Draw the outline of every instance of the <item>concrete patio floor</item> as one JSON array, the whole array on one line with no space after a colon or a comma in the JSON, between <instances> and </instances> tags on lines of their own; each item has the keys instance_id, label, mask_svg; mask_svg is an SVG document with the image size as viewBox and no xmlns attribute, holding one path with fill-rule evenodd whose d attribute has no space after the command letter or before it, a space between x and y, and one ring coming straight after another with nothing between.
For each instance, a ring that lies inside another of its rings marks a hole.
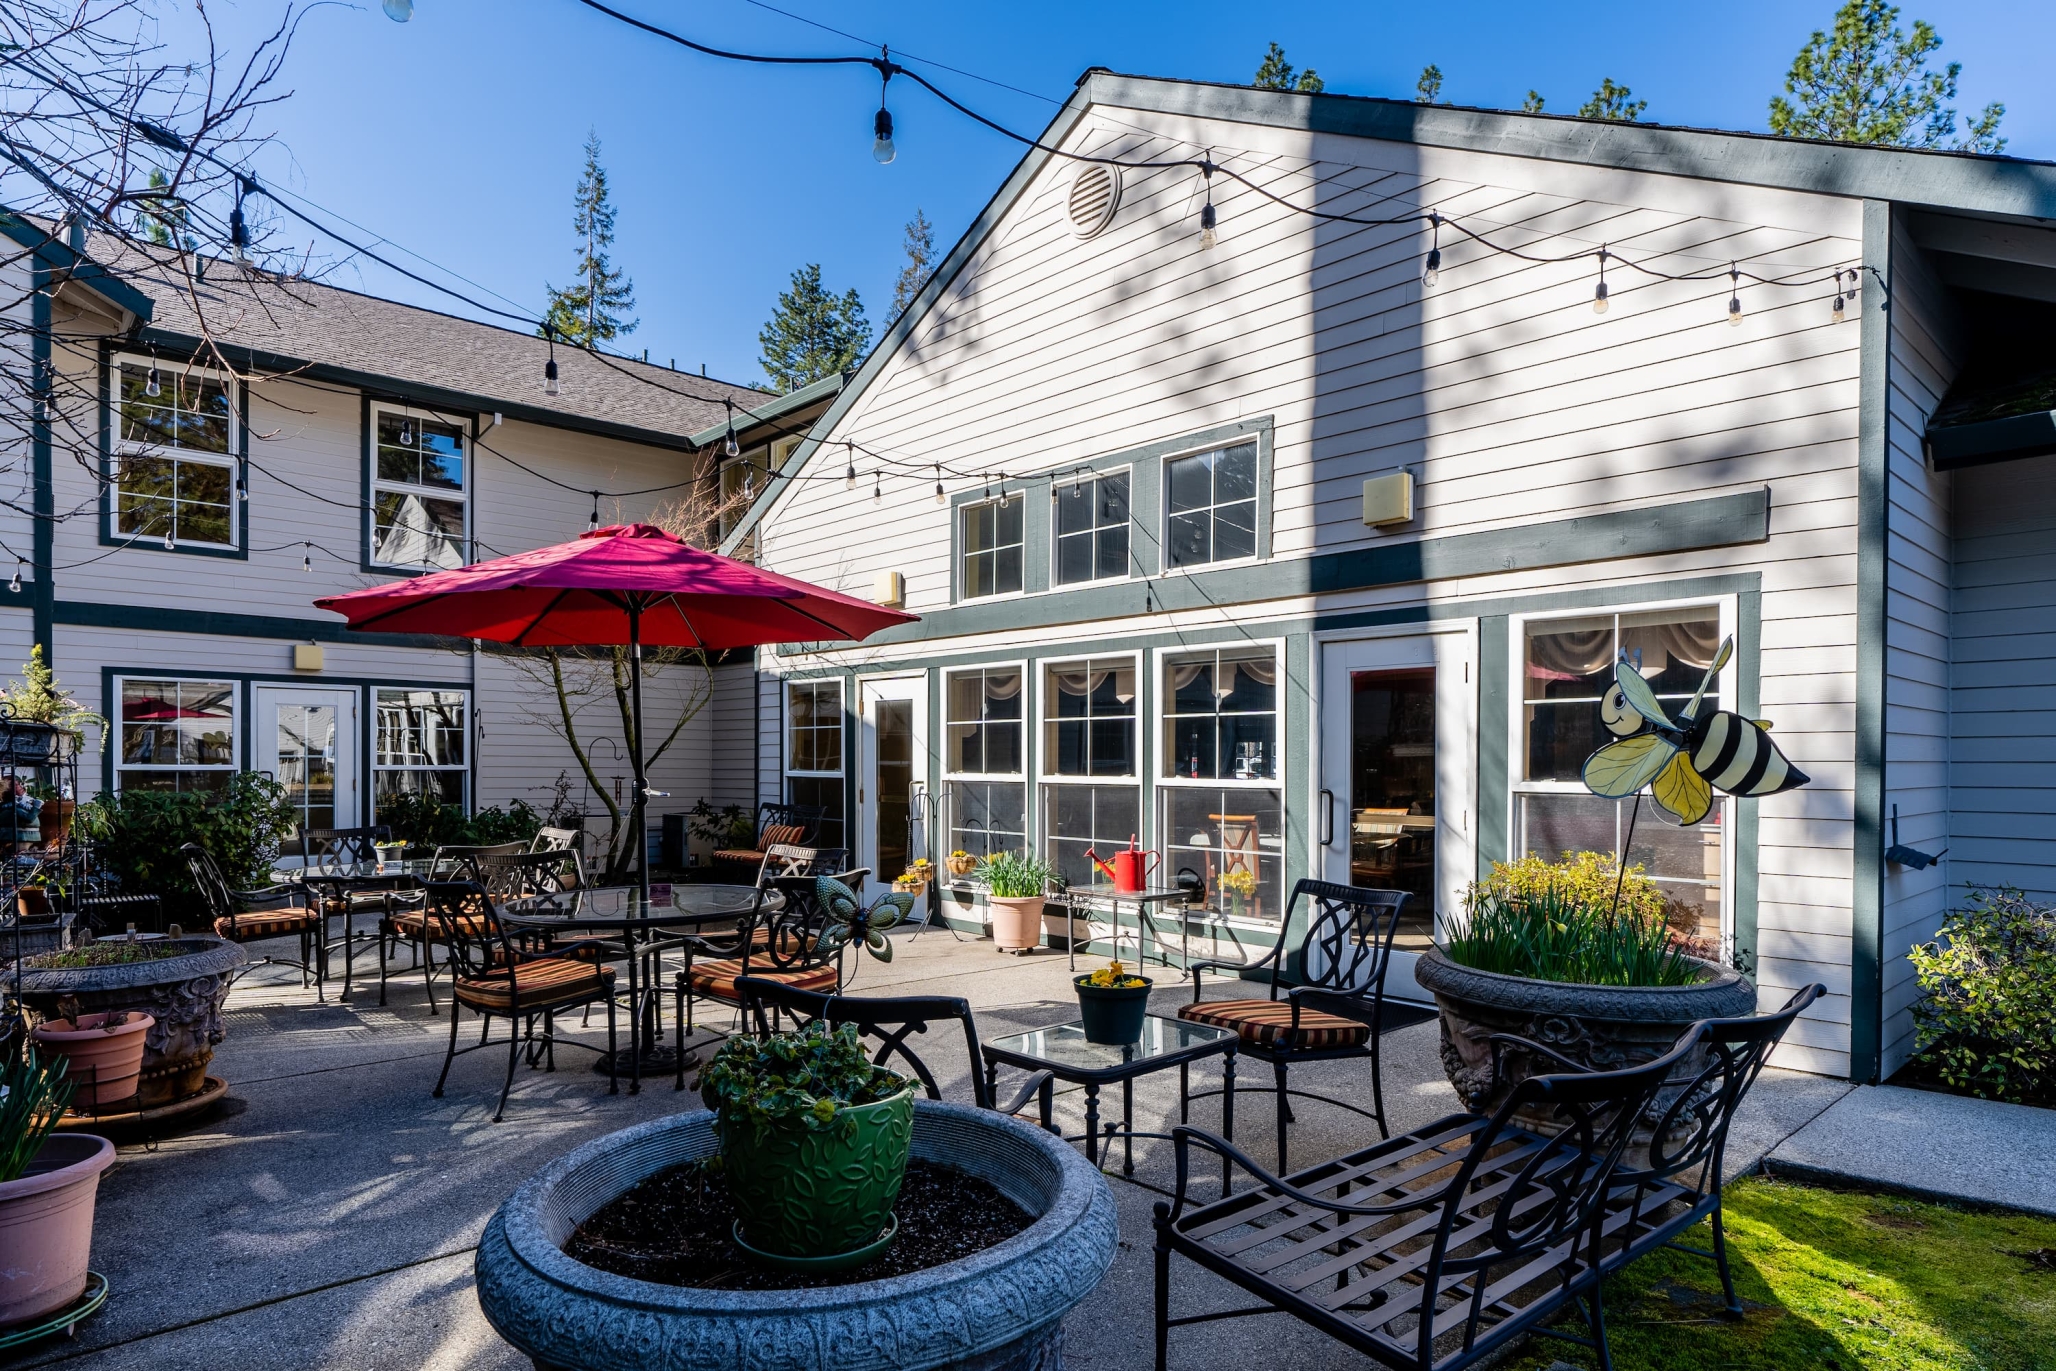
<instances>
[{"instance_id":1,"label":"concrete patio floor","mask_svg":"<svg viewBox=\"0 0 2056 1371\"><path fill-rule=\"evenodd\" d=\"M259 968L229 998L228 1035L211 1069L230 1083L230 1099L215 1116L153 1144L127 1144L101 1186L92 1262L113 1287L107 1307L67 1340L0 1355L0 1366L73 1365L111 1371L214 1371L226 1367L519 1371L529 1365L484 1322L472 1291L473 1249L488 1218L509 1192L552 1157L589 1138L698 1104L665 1079L611 1098L584 1051L560 1051L556 1073L519 1069L504 1123L490 1122L506 1056L492 1049L458 1058L444 1099L431 1099L449 1020L430 1016L420 981L396 970L388 1007L376 1005L375 969L365 953L353 1003L320 1003L281 967ZM940 930L896 938L892 964L865 960L852 991L955 994L971 1000L985 1038L1077 1017L1061 953L1014 958ZM1074 1368L1146 1368L1151 1358L1150 1209L1158 1194L1113 1178L1123 1242L1110 1276L1068 1321L1067 1362ZM1173 1366L1289 1365L1303 1371L1367 1365L1354 1353L1283 1317L1228 1321L1172 1333ZM1738 1174L1849 1091L1842 1082L1771 1070L1746 1104L1730 1150ZM1388 1031L1384 1047L1387 1110L1397 1132L1458 1108L1437 1059L1437 1028L1431 1019ZM1292 1158L1303 1165L1364 1144L1376 1128L1343 1110L1305 1103L1292 1132ZM1294 1084L1368 1103L1368 1067L1340 1062L1294 1072ZM1236 1304L1225 1284L1180 1262L1173 1287L1179 1313ZM1162 1127L1176 1118L1176 1077L1168 1072L1137 1085L1137 1126ZM1237 1135L1259 1161L1273 1161L1269 1096L1240 1098ZM963 1048L953 1035L934 1035L928 1056L950 1099L969 1099ZM1138 1177L1162 1185L1171 1180L1169 1143L1137 1143ZM1191 993L1175 972L1159 973L1155 1008L1168 1014ZM1082 1128L1082 1095L1059 1095L1059 1119L1073 1134ZM1218 1127L1218 1100L1195 1104L1194 1122ZM1194 1069L1195 1090L1218 1079L1211 1066ZM1210 997L1233 997L1233 983L1209 982ZM1248 1063L1245 1085L1269 1073ZM470 1018L459 1044L478 1040Z\"/></svg>"}]
</instances>

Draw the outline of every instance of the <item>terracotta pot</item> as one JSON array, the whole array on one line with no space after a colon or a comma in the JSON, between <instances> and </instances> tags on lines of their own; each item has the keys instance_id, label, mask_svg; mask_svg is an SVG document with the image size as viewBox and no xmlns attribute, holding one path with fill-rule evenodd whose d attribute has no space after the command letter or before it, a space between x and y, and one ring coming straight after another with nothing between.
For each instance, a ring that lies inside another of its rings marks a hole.
<instances>
[{"instance_id":1,"label":"terracotta pot","mask_svg":"<svg viewBox=\"0 0 2056 1371\"><path fill-rule=\"evenodd\" d=\"M56 1134L47 1139L23 1177L0 1184L0 1263L0 1328L25 1323L59 1311L82 1296L87 1280L94 1208L100 1174L115 1160L115 1146L105 1138L87 1134Z\"/></svg>"},{"instance_id":2,"label":"terracotta pot","mask_svg":"<svg viewBox=\"0 0 2056 1371\"><path fill-rule=\"evenodd\" d=\"M1033 949L1041 944L1041 914L1045 901L1043 895L1026 897L1010 897L988 896L995 944L1002 950Z\"/></svg>"},{"instance_id":3,"label":"terracotta pot","mask_svg":"<svg viewBox=\"0 0 2056 1371\"><path fill-rule=\"evenodd\" d=\"M76 802L62 798L45 801L39 815L40 835L42 843L47 846L61 843L69 836L72 826Z\"/></svg>"},{"instance_id":4,"label":"terracotta pot","mask_svg":"<svg viewBox=\"0 0 2056 1371\"><path fill-rule=\"evenodd\" d=\"M64 1056L69 1062L67 1078L79 1085L74 1104L102 1106L129 1099L137 1094L147 1033L157 1022L151 1015L131 1012L126 1021L110 1030L103 1027L108 1013L81 1014L76 1022L61 1018L49 1019L33 1027L31 1036L37 1044Z\"/></svg>"}]
</instances>

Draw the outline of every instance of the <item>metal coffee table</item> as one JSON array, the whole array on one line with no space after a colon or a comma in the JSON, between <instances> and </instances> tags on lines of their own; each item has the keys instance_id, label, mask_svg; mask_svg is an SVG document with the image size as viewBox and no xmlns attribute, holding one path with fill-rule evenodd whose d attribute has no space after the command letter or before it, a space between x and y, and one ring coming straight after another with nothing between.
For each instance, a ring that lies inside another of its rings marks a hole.
<instances>
[{"instance_id":1,"label":"metal coffee table","mask_svg":"<svg viewBox=\"0 0 2056 1371\"><path fill-rule=\"evenodd\" d=\"M1237 1035L1233 1032L1183 1020L1148 1015L1138 1042L1124 1045L1095 1044L1085 1039L1082 1022L1074 1021L989 1040L982 1044L988 1086L996 1090L997 1067L1003 1063L1029 1070L1047 1070L1058 1079L1084 1086L1086 1101L1086 1131L1083 1138L1087 1159L1098 1165L1100 1152L1099 1090L1104 1084L1121 1083L1123 1095L1121 1124L1105 1127L1109 1142L1118 1130L1124 1147L1122 1177L1133 1180L1133 1080L1175 1066L1180 1073L1180 1123L1189 1121L1191 1063L1217 1054L1222 1057L1222 1135L1232 1141ZM1051 1094L1046 1090L1041 1097L1041 1123L1051 1126Z\"/></svg>"}]
</instances>

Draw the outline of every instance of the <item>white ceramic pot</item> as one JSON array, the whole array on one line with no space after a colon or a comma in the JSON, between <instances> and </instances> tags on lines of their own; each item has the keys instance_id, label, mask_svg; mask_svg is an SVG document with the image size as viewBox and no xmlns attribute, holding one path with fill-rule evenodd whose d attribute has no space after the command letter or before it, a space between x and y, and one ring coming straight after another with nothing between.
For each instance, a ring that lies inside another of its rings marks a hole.
<instances>
[{"instance_id":1,"label":"white ceramic pot","mask_svg":"<svg viewBox=\"0 0 2056 1371\"><path fill-rule=\"evenodd\" d=\"M995 945L1002 950L1032 949L1041 945L1041 919L1045 898L1040 895L1027 897L1010 897L988 896Z\"/></svg>"}]
</instances>

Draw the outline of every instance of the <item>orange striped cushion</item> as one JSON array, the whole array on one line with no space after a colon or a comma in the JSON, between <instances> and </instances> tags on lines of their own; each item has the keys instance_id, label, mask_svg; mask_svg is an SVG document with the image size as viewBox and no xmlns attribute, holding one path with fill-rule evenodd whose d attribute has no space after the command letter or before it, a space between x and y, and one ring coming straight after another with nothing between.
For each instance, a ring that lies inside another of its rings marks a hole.
<instances>
[{"instance_id":1,"label":"orange striped cushion","mask_svg":"<svg viewBox=\"0 0 2056 1371\"><path fill-rule=\"evenodd\" d=\"M388 934L413 939L425 938L432 941L441 941L446 937L445 926L442 920L422 910L399 911L389 918L381 920L382 931ZM483 915L461 916L457 921L468 938L483 938L487 932L486 921Z\"/></svg>"},{"instance_id":2,"label":"orange striped cushion","mask_svg":"<svg viewBox=\"0 0 2056 1371\"><path fill-rule=\"evenodd\" d=\"M589 962L567 958L542 958L517 965L511 983L506 975L459 979L455 984L455 993L460 1002L490 1009L518 1007L529 1008L546 1004L587 999L610 993L615 973L612 968L598 968Z\"/></svg>"},{"instance_id":3,"label":"orange striped cushion","mask_svg":"<svg viewBox=\"0 0 2056 1371\"><path fill-rule=\"evenodd\" d=\"M806 831L803 825L774 825L766 825L759 838L759 847L767 849L775 845L795 845L800 844Z\"/></svg>"},{"instance_id":4,"label":"orange striped cushion","mask_svg":"<svg viewBox=\"0 0 2056 1371\"><path fill-rule=\"evenodd\" d=\"M275 911L264 911L216 919L214 927L218 936L235 941L245 941L299 933L314 927L319 917L311 911L296 909L283 909Z\"/></svg>"},{"instance_id":5,"label":"orange striped cushion","mask_svg":"<svg viewBox=\"0 0 2056 1371\"><path fill-rule=\"evenodd\" d=\"M765 853L755 850L727 849L716 851L712 854L715 860L729 862L758 864L762 862Z\"/></svg>"},{"instance_id":6,"label":"orange striped cushion","mask_svg":"<svg viewBox=\"0 0 2056 1371\"><path fill-rule=\"evenodd\" d=\"M1287 1035L1293 1021L1290 1001L1261 999L1204 1002L1180 1007L1179 1018L1235 1031L1244 1043L1276 1047ZM1368 1024L1309 1009L1302 1009L1293 1048L1301 1050L1321 1050L1364 1045L1371 1033Z\"/></svg>"},{"instance_id":7,"label":"orange striped cushion","mask_svg":"<svg viewBox=\"0 0 2056 1371\"><path fill-rule=\"evenodd\" d=\"M735 981L742 974L742 963L738 958L693 963L688 974L688 986L692 993L732 1002L740 1001ZM825 993L832 993L838 986L838 968L832 963L800 970L778 971L761 964L751 966L750 975L801 989Z\"/></svg>"}]
</instances>

